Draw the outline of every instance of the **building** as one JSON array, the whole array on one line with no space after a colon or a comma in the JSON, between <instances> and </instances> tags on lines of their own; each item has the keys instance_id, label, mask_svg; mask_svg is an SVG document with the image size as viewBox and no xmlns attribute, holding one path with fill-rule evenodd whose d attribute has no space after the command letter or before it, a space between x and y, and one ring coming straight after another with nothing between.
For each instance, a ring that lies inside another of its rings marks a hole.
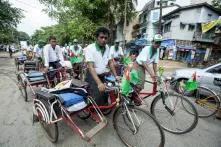
<instances>
[{"instance_id":1,"label":"building","mask_svg":"<svg viewBox=\"0 0 221 147\"><path fill-rule=\"evenodd\" d=\"M150 41L151 41L154 35L159 32L158 27L158 22L160 15L160 8L159 10L160 4L160 0L151 0L151 1L147 3L144 7L142 11L143 11L139 16L140 29L139 30L140 34L145 35L146 39ZM212 0L173 0L169 1L169 0L167 1L162 1L162 14L163 16L167 14L180 7L187 6L187 5L196 4L206 2L212 3Z\"/></svg>"},{"instance_id":2,"label":"building","mask_svg":"<svg viewBox=\"0 0 221 147\"><path fill-rule=\"evenodd\" d=\"M136 38L138 34L141 34L146 40L151 41L153 37L156 33L158 33L158 22L160 15L160 8L159 10L160 4L160 0L150 0L143 8L141 12L140 13L139 12L137 17L135 17L132 21L128 23L127 27L124 29L124 25L123 22L118 22L116 26L115 36L114 39L123 42L123 32L125 29L126 34L125 35L125 39L127 42L131 40ZM188 5L196 3L201 3L206 1L206 0L174 0L172 1L163 1L162 6L163 6L162 11L162 15L165 15L176 9L180 8L179 7ZM213 1L211 0L207 0L209 2Z\"/></svg>"},{"instance_id":3,"label":"building","mask_svg":"<svg viewBox=\"0 0 221 147\"><path fill-rule=\"evenodd\" d=\"M159 0L152 0L144 6L143 11L139 16L139 25L140 23L139 33L143 35L147 40L151 41L153 37L157 32L158 34L158 24L156 23L159 19L160 15L160 11L159 7L160 5ZM180 7L172 2L163 2L162 7L163 5L162 11L162 15L165 15L174 10Z\"/></svg>"},{"instance_id":4,"label":"building","mask_svg":"<svg viewBox=\"0 0 221 147\"><path fill-rule=\"evenodd\" d=\"M212 29L205 33L202 33L201 23L209 22L213 20L217 20L221 12L216 9L207 3L200 3L202 4L197 4L181 7L163 16L163 36L164 40L161 45L166 47L169 53L173 54L174 59L188 61L194 58L197 62L200 61L206 61L211 53L212 49L216 46L214 46L215 28Z\"/></svg>"}]
</instances>

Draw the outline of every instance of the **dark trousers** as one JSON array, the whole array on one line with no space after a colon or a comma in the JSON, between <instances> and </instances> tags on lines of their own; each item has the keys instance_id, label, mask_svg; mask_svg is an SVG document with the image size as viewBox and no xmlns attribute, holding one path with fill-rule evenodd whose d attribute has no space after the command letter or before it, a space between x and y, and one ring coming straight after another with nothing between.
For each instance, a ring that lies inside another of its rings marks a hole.
<instances>
[{"instance_id":1,"label":"dark trousers","mask_svg":"<svg viewBox=\"0 0 221 147\"><path fill-rule=\"evenodd\" d=\"M97 83L95 81L89 71L87 71L86 77L85 81L86 79L86 82L88 82L90 86L89 91L90 94L94 99L97 104L97 105L101 106L108 105L108 94L104 92L105 93L102 93L99 91ZM98 75L98 76L103 83L105 81L104 76L105 75Z\"/></svg>"},{"instance_id":2,"label":"dark trousers","mask_svg":"<svg viewBox=\"0 0 221 147\"><path fill-rule=\"evenodd\" d=\"M59 62L60 61L57 61L53 62L49 62L49 67L53 67L51 68L56 69L63 67L62 66ZM56 72L57 71L51 71L53 72L48 72L48 74L49 80L53 80L56 75ZM55 77L59 79L61 77ZM61 76L59 75L57 75L57 76ZM49 71L50 71L50 70L49 69Z\"/></svg>"}]
</instances>

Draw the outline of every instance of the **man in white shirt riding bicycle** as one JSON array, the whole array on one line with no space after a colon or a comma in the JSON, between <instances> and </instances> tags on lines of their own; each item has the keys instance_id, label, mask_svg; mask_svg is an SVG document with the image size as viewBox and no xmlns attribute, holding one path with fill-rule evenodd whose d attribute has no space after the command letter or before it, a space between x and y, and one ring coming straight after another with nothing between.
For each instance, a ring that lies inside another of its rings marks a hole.
<instances>
[{"instance_id":1,"label":"man in white shirt riding bicycle","mask_svg":"<svg viewBox=\"0 0 221 147\"><path fill-rule=\"evenodd\" d=\"M157 73L157 65L159 62L159 48L161 44L162 38L163 37L159 34L156 34L153 39L152 44L153 45L144 47L137 57L136 60L138 75L139 80L137 84L136 85L136 90L138 94L142 89L144 89L145 77L145 71L147 71L151 78L154 82L156 81ZM142 103L141 102L140 100L135 98L135 101L138 105ZM151 65L152 63L152 68L151 68L150 64Z\"/></svg>"},{"instance_id":2,"label":"man in white shirt riding bicycle","mask_svg":"<svg viewBox=\"0 0 221 147\"><path fill-rule=\"evenodd\" d=\"M109 31L106 27L101 27L96 30L96 42L87 46L85 50L85 61L87 62L88 66L88 72L86 77L86 81L90 84L90 88L92 96L93 97L94 97L97 104L100 105L105 105L108 103L107 96L105 93L105 86L104 84L105 76L109 74L111 69L113 75L118 79L117 77L112 58L109 53L109 48L107 44L108 39L109 35Z\"/></svg>"}]
</instances>

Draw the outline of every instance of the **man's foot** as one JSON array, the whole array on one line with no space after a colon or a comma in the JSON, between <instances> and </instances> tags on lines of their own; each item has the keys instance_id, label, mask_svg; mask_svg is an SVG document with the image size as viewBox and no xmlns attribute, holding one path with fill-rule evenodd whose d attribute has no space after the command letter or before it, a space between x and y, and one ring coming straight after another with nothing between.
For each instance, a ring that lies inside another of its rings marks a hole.
<instances>
[{"instance_id":1,"label":"man's foot","mask_svg":"<svg viewBox=\"0 0 221 147\"><path fill-rule=\"evenodd\" d=\"M133 100L135 105L138 106L142 105L142 101L140 97L138 97L140 96L135 93L132 94L132 98Z\"/></svg>"}]
</instances>

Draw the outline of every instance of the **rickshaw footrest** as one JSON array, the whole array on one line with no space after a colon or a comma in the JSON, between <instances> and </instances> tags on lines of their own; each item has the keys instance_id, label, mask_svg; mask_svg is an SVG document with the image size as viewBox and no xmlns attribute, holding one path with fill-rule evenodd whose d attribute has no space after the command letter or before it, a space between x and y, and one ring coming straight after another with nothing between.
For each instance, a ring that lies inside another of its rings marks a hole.
<instances>
[{"instance_id":1,"label":"rickshaw footrest","mask_svg":"<svg viewBox=\"0 0 221 147\"><path fill-rule=\"evenodd\" d=\"M106 118L103 118L103 121L102 121L93 128L86 133L86 136L89 138L91 138L95 135L102 129L107 125L107 121Z\"/></svg>"}]
</instances>

